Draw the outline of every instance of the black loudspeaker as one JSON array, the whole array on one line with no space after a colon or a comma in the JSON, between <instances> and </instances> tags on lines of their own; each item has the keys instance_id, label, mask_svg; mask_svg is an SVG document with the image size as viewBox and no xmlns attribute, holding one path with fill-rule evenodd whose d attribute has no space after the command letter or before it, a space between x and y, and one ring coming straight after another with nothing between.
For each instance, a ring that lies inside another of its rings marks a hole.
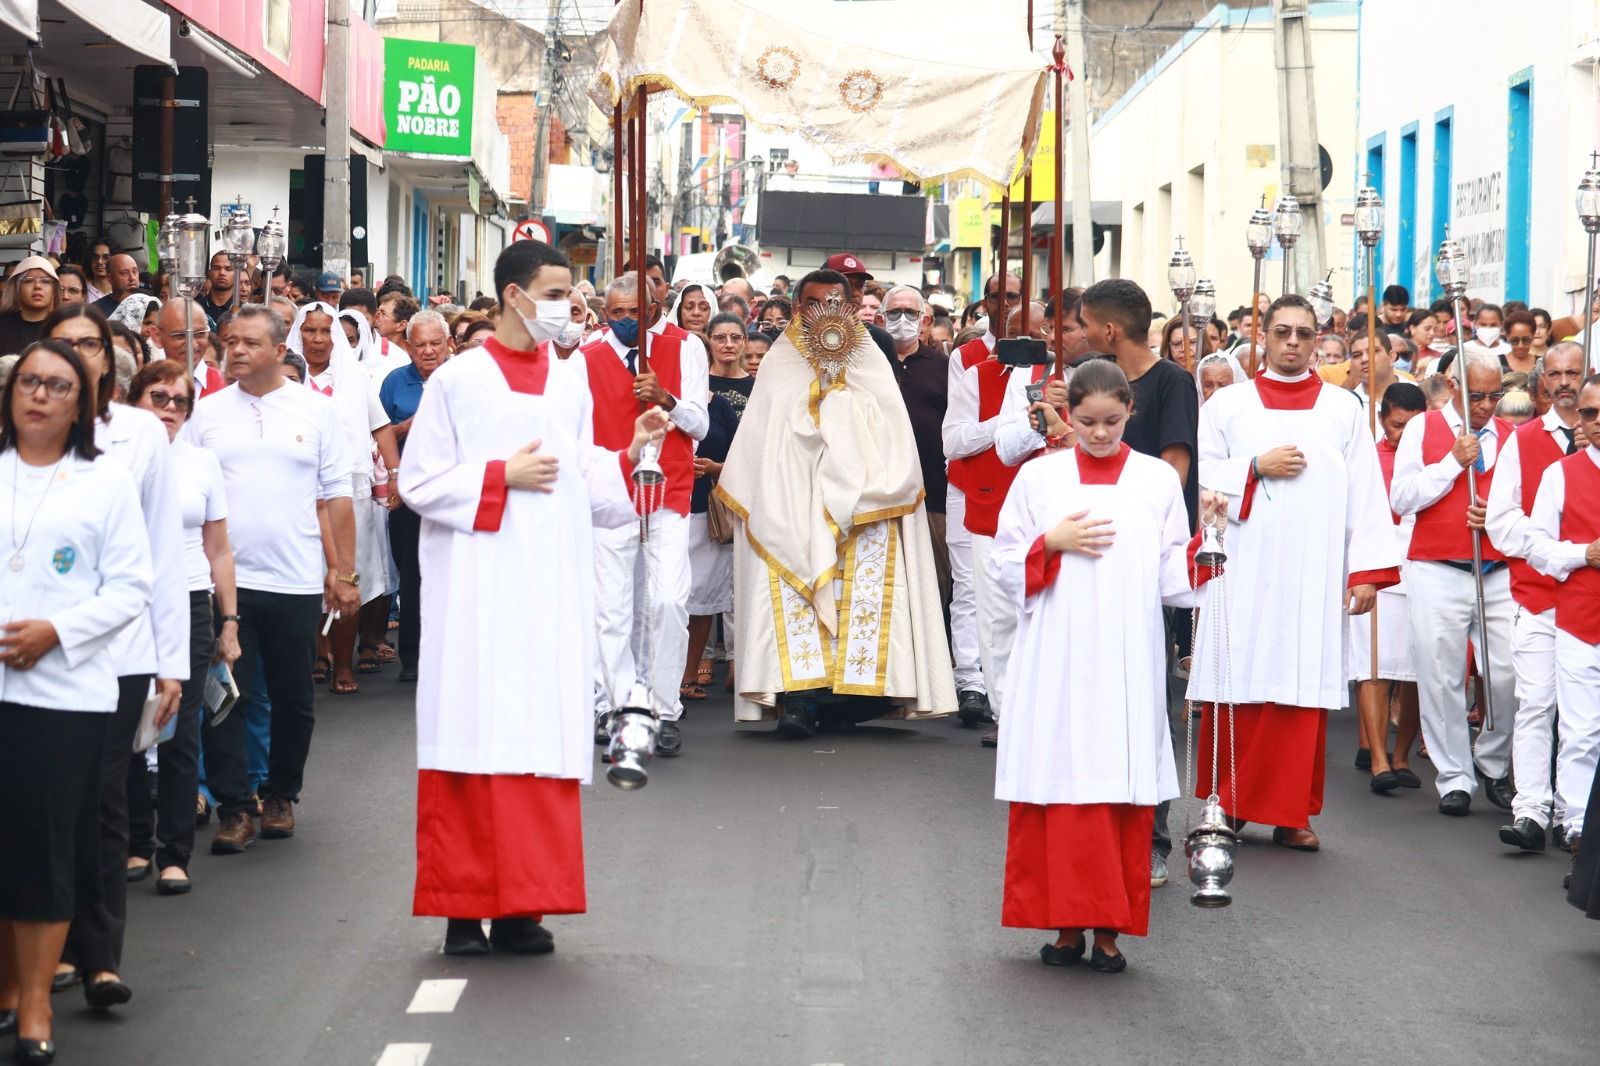
<instances>
[{"instance_id":1,"label":"black loudspeaker","mask_svg":"<svg viewBox=\"0 0 1600 1066\"><path fill-rule=\"evenodd\" d=\"M304 156L303 232L305 236L305 262L320 270L323 261L322 244L324 221L324 202L322 191L325 175L325 157L320 154ZM351 162L350 206L351 267L368 262L367 181L369 163L365 158L352 153Z\"/></svg>"},{"instance_id":2,"label":"black loudspeaker","mask_svg":"<svg viewBox=\"0 0 1600 1066\"><path fill-rule=\"evenodd\" d=\"M171 189L170 211L184 213L187 198L193 196L197 212L209 213L211 202L211 169L208 162L208 71L202 67L183 67L175 74L166 66L144 65L135 67L132 146L133 162L132 204L135 210L161 217L163 186ZM162 113L171 111L171 170L162 170ZM164 102L164 89L170 84L170 102Z\"/></svg>"}]
</instances>

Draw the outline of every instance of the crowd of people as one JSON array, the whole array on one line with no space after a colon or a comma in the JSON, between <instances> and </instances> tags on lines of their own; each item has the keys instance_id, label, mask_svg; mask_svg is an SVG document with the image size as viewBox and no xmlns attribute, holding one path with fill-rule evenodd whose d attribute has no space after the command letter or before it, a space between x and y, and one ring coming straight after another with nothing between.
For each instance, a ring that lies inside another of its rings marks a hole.
<instances>
[{"instance_id":1,"label":"crowd of people","mask_svg":"<svg viewBox=\"0 0 1600 1066\"><path fill-rule=\"evenodd\" d=\"M656 756L684 754L680 717L722 677L736 717L799 739L884 716L951 717L996 750L996 798L1011 803L1003 924L1055 931L1043 962L1122 972L1118 934L1145 935L1150 891L1166 881L1186 708L1200 715L1197 796L1217 792L1236 832L1256 821L1287 849L1318 850L1329 710L1356 707L1355 763L1381 797L1423 787L1414 759L1431 759L1441 814L1466 816L1478 791L1509 816L1498 838L1519 851L1570 851L1569 899L1600 917L1596 850L1581 847L1600 739L1600 380L1578 341L1586 325L1513 303L1416 306L1401 286L1326 316L1292 293L1205 323L1155 313L1149 296L1127 279L1035 294L1012 275L985 278L980 299L957 311L947 292L880 283L847 251L799 279L671 281L653 255L596 290L553 247L526 240L500 254L491 295L418 297L403 280L235 271L219 253L201 293L186 301L102 242L82 268L32 256L10 265L0 310L0 485L14 549L0 577L0 854L0 1032L16 1032L20 1061L51 1061L51 995L80 985L89 1006L110 1010L133 998L121 971L129 885L149 879L163 897L188 894L198 827L216 819L207 847L217 857L294 835L320 696L346 696L388 667L417 694L419 775L415 913L445 918L447 954L546 953L555 945L542 917L585 910L579 792L622 715L649 712ZM1226 565L1196 561L1204 528L1225 528Z\"/></svg>"}]
</instances>

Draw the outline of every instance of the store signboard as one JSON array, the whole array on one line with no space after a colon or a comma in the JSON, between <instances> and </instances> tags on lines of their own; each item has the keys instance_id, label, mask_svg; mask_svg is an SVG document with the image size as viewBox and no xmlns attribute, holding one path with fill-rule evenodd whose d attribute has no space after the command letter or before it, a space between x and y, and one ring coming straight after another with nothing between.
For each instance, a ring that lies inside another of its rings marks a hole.
<instances>
[{"instance_id":1,"label":"store signboard","mask_svg":"<svg viewBox=\"0 0 1600 1066\"><path fill-rule=\"evenodd\" d=\"M474 46L386 37L384 59L384 113L387 130L385 148L393 151L464 157L471 156L475 65Z\"/></svg>"}]
</instances>

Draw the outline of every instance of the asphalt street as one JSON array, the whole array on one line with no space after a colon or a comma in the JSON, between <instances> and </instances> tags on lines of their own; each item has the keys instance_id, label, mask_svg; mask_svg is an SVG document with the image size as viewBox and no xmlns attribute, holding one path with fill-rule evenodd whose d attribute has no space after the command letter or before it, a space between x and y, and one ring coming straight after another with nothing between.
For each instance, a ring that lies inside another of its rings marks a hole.
<instances>
[{"instance_id":1,"label":"asphalt street","mask_svg":"<svg viewBox=\"0 0 1600 1066\"><path fill-rule=\"evenodd\" d=\"M1194 909L1181 871L1153 894L1150 937L1122 940L1131 968L1119 977L1041 966L1036 952L1048 935L999 926L1006 811L993 797L993 755L951 720L876 724L809 742L781 742L767 726L735 725L719 682L684 722L685 755L656 763L647 789L623 794L598 780L584 798L589 914L550 919L555 955L456 960L439 954L443 921L411 918L415 768L410 688L396 685L392 665L349 698L322 695L297 834L224 859L204 852L211 830L202 829L190 896L158 898L150 881L132 886L124 977L136 990L132 1003L105 1017L87 1012L77 991L55 997L60 1063L258 1064L757 1063L791 1064L1132 1063L1593 1063L1600 929L1564 903L1559 886L1567 855L1514 856L1495 839L1503 815L1480 799L1469 819L1439 816L1428 763L1416 762L1426 787L1378 798L1351 764L1355 727L1349 712L1334 717L1320 855L1275 849L1264 829L1247 829L1229 909Z\"/></svg>"}]
</instances>

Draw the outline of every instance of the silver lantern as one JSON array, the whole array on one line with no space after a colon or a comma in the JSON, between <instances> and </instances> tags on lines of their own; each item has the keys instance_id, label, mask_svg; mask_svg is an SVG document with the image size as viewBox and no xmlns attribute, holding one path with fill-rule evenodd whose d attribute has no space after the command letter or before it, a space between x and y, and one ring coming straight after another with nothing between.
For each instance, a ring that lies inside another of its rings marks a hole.
<instances>
[{"instance_id":1,"label":"silver lantern","mask_svg":"<svg viewBox=\"0 0 1600 1066\"><path fill-rule=\"evenodd\" d=\"M1283 254L1283 294L1291 293L1292 252L1302 232L1303 216L1299 202L1291 195L1281 195L1276 205L1273 224L1274 234Z\"/></svg>"},{"instance_id":2,"label":"silver lantern","mask_svg":"<svg viewBox=\"0 0 1600 1066\"><path fill-rule=\"evenodd\" d=\"M632 473L632 479L636 485L643 487L652 487L660 485L664 480L664 473L660 464L661 446L660 441L650 440L641 447L639 460Z\"/></svg>"},{"instance_id":3,"label":"silver lantern","mask_svg":"<svg viewBox=\"0 0 1600 1066\"><path fill-rule=\"evenodd\" d=\"M1237 834L1230 825L1218 800L1214 796L1203 807L1200 821L1186 837L1185 846L1189 878L1195 889L1191 899L1193 905L1204 908L1221 908L1231 904L1233 898L1225 889L1234 876L1234 858L1237 845Z\"/></svg>"},{"instance_id":4,"label":"silver lantern","mask_svg":"<svg viewBox=\"0 0 1600 1066\"><path fill-rule=\"evenodd\" d=\"M609 738L607 753L609 764L607 779L612 785L623 790L636 790L648 784L648 768L654 753L660 726L651 695L645 684L635 682L622 705L612 713L608 726Z\"/></svg>"},{"instance_id":5,"label":"silver lantern","mask_svg":"<svg viewBox=\"0 0 1600 1066\"><path fill-rule=\"evenodd\" d=\"M1335 307L1331 278L1331 269L1326 278L1312 285L1307 294L1308 301L1311 305L1319 330L1325 330L1330 328Z\"/></svg>"},{"instance_id":6,"label":"silver lantern","mask_svg":"<svg viewBox=\"0 0 1600 1066\"><path fill-rule=\"evenodd\" d=\"M1220 521L1207 516L1202 516L1201 521L1202 531L1201 544L1194 558L1196 566L1212 569L1222 566L1227 558L1223 545Z\"/></svg>"}]
</instances>

